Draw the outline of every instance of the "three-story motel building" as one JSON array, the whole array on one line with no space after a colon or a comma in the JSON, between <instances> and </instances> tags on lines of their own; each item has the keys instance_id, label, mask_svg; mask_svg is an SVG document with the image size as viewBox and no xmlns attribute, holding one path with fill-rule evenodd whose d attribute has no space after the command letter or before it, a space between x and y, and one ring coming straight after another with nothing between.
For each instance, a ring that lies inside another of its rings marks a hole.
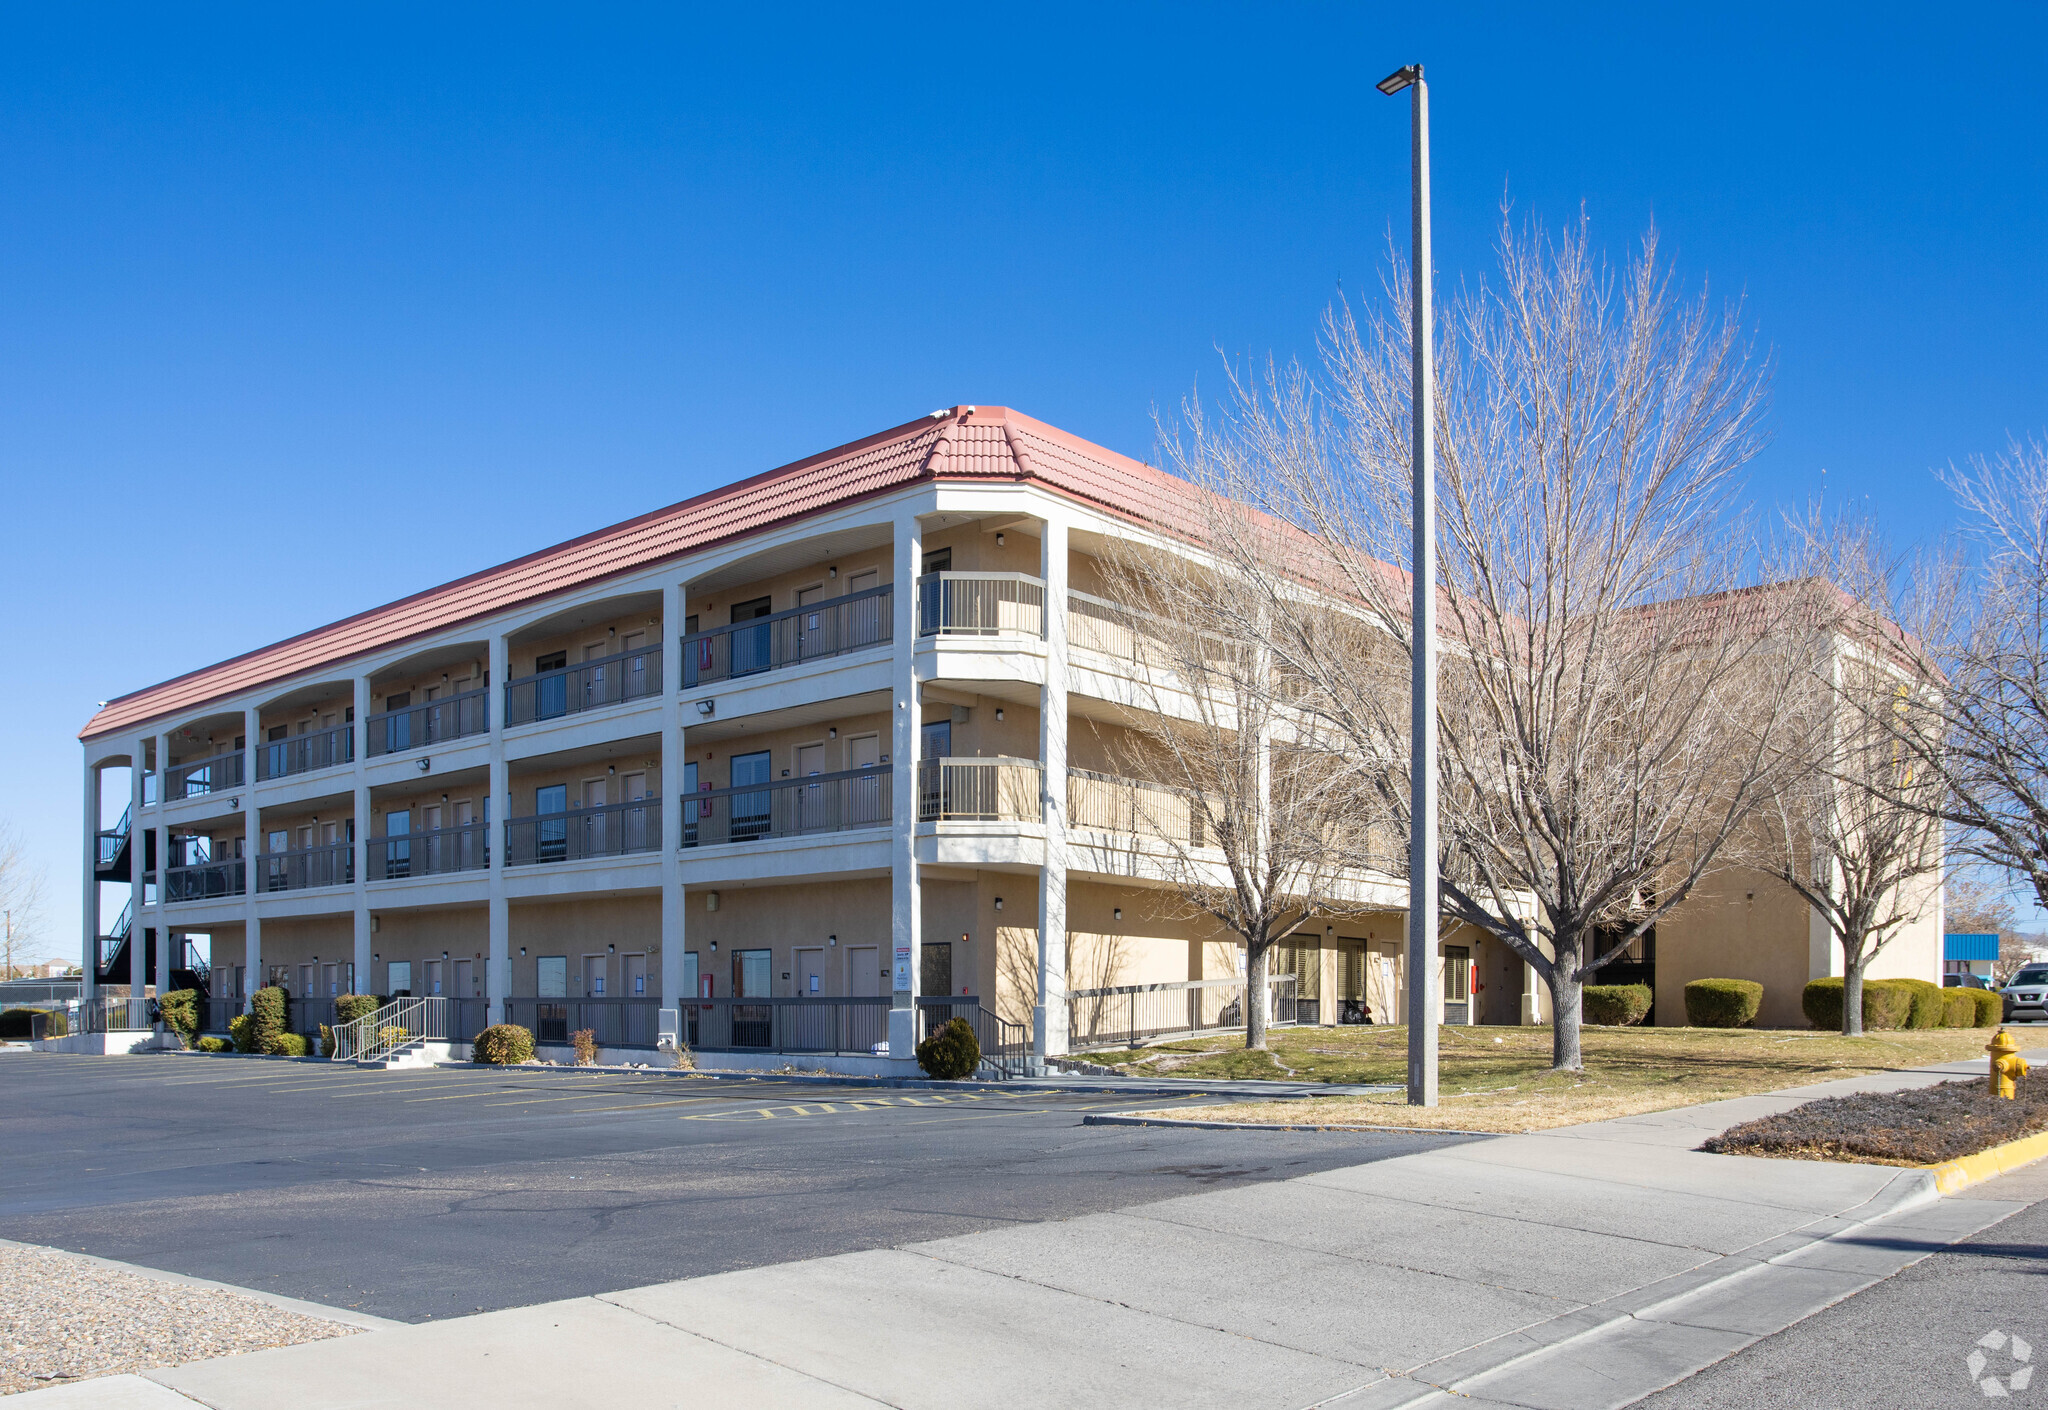
<instances>
[{"instance_id":1,"label":"three-story motel building","mask_svg":"<svg viewBox=\"0 0 2048 1410\"><path fill-rule=\"evenodd\" d=\"M1232 1024L1242 1016L1242 954L1224 933L1176 908L1131 828L1155 810L1119 807L1113 736L1133 704L1129 618L1101 597L1103 544L1121 537L1182 544L1190 487L1162 472L1007 409L959 406L107 702L84 728L86 974L106 994L204 987L213 1029L264 983L289 992L295 1027L311 1033L346 993L448 997L459 1041L488 1022L519 1021L550 1045L588 1027L608 1052L651 1050L664 1030L704 1051L903 1062L924 1015L972 1011L987 1042L1045 1057L1152 1033ZM1405 882L1366 875L1347 914L1311 926L1277 956L1275 1002L1304 1022L1383 1021L1399 1012ZM1512 1022L1534 1015L1522 965L1471 938L1441 947L1446 1020Z\"/></svg>"}]
</instances>

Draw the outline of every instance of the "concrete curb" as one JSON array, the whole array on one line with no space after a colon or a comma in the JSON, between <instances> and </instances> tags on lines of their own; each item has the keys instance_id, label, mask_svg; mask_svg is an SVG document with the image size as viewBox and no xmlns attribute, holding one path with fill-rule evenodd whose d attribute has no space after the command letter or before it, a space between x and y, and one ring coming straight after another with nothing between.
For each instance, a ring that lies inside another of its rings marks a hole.
<instances>
[{"instance_id":1,"label":"concrete curb","mask_svg":"<svg viewBox=\"0 0 2048 1410\"><path fill-rule=\"evenodd\" d=\"M2048 1132L2042 1132L1993 1147L1971 1155L1927 1167L1940 1194L1947 1195L2048 1157Z\"/></svg>"},{"instance_id":2,"label":"concrete curb","mask_svg":"<svg viewBox=\"0 0 2048 1410\"><path fill-rule=\"evenodd\" d=\"M1132 1115L1090 1114L1083 1117L1082 1125L1169 1127L1208 1130L1303 1132L1339 1132L1344 1133L1379 1132L1476 1137L1499 1137L1509 1133L1476 1131L1446 1128L1418 1128L1394 1126L1330 1124L1295 1124L1209 1121Z\"/></svg>"}]
</instances>

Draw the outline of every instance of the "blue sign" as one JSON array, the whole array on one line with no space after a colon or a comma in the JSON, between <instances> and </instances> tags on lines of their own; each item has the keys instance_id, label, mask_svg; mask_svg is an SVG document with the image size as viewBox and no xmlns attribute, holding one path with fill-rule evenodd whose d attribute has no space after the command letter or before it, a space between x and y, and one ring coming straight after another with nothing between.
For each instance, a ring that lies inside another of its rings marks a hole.
<instances>
[{"instance_id":1,"label":"blue sign","mask_svg":"<svg viewBox=\"0 0 2048 1410\"><path fill-rule=\"evenodd\" d=\"M1944 960L1949 961L1959 961L1992 962L1997 960L1999 951L1999 937L1997 933L1949 933L1944 936Z\"/></svg>"}]
</instances>

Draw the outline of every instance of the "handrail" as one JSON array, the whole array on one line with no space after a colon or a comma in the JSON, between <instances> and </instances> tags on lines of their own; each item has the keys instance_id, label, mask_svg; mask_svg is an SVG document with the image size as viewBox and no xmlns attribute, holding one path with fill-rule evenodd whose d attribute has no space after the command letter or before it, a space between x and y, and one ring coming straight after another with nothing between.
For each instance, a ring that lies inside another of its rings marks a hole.
<instances>
[{"instance_id":1,"label":"handrail","mask_svg":"<svg viewBox=\"0 0 2048 1410\"><path fill-rule=\"evenodd\" d=\"M888 643L893 639L893 584L886 584L742 622L684 635L680 641L683 651L682 688L749 675Z\"/></svg>"},{"instance_id":2,"label":"handrail","mask_svg":"<svg viewBox=\"0 0 2048 1410\"><path fill-rule=\"evenodd\" d=\"M1026 574L1010 572L940 572L921 575L917 580L920 636L1017 634L1044 637L1045 584L1042 579Z\"/></svg>"},{"instance_id":3,"label":"handrail","mask_svg":"<svg viewBox=\"0 0 2048 1410\"><path fill-rule=\"evenodd\" d=\"M243 786L245 781L244 752L238 750L172 766L165 770L163 797L168 801L207 795Z\"/></svg>"},{"instance_id":4,"label":"handrail","mask_svg":"<svg viewBox=\"0 0 2048 1410\"><path fill-rule=\"evenodd\" d=\"M661 801L657 796L505 820L506 866L573 860L600 855L626 855L660 850L661 842Z\"/></svg>"},{"instance_id":5,"label":"handrail","mask_svg":"<svg viewBox=\"0 0 2048 1410\"><path fill-rule=\"evenodd\" d=\"M448 1006L454 1001L445 997L401 997L386 1003L371 1014L347 1024L334 1025L333 1059L369 1062L382 1060L402 1049L424 1041L445 1041L448 1036Z\"/></svg>"},{"instance_id":6,"label":"handrail","mask_svg":"<svg viewBox=\"0 0 2048 1410\"><path fill-rule=\"evenodd\" d=\"M404 752L439 742L489 732L489 688L481 688L366 716L367 755L373 757Z\"/></svg>"},{"instance_id":7,"label":"handrail","mask_svg":"<svg viewBox=\"0 0 2048 1410\"><path fill-rule=\"evenodd\" d=\"M987 758L949 757L921 760L918 766L918 819L1039 822L1043 820L1043 765L1037 760L999 756Z\"/></svg>"},{"instance_id":8,"label":"handrail","mask_svg":"<svg viewBox=\"0 0 2048 1410\"><path fill-rule=\"evenodd\" d=\"M489 865L489 833L487 823L472 823L400 834L368 838L368 880L376 881L486 869Z\"/></svg>"},{"instance_id":9,"label":"handrail","mask_svg":"<svg viewBox=\"0 0 2048 1410\"><path fill-rule=\"evenodd\" d=\"M505 681L505 724L511 727L660 695L663 647L659 643Z\"/></svg>"},{"instance_id":10,"label":"handrail","mask_svg":"<svg viewBox=\"0 0 2048 1410\"><path fill-rule=\"evenodd\" d=\"M1068 991L1068 1041L1074 1049L1132 1047L1143 1041L1245 1027L1244 998L1247 982L1242 976L1216 979L1112 986ZM1267 979L1269 1023L1275 1027L1295 1023L1298 1014L1297 975L1269 975Z\"/></svg>"},{"instance_id":11,"label":"handrail","mask_svg":"<svg viewBox=\"0 0 2048 1410\"><path fill-rule=\"evenodd\" d=\"M348 724L260 743L257 747L257 778L261 781L337 767L354 761L354 725Z\"/></svg>"},{"instance_id":12,"label":"handrail","mask_svg":"<svg viewBox=\"0 0 2048 1410\"><path fill-rule=\"evenodd\" d=\"M1070 828L1167 837L1194 846L1206 845L1206 817L1198 796L1183 788L1094 771L1069 768L1067 791L1067 815Z\"/></svg>"},{"instance_id":13,"label":"handrail","mask_svg":"<svg viewBox=\"0 0 2048 1410\"><path fill-rule=\"evenodd\" d=\"M888 824L892 815L893 773L888 765L876 766L703 791L682 796L683 835L680 845L686 848L785 836L833 832Z\"/></svg>"}]
</instances>

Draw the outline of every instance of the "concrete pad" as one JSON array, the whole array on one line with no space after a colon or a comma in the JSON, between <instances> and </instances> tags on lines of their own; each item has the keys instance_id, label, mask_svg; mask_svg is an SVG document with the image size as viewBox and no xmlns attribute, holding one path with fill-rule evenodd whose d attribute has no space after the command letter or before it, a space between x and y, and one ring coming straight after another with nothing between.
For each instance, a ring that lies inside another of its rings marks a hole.
<instances>
[{"instance_id":1,"label":"concrete pad","mask_svg":"<svg viewBox=\"0 0 2048 1410\"><path fill-rule=\"evenodd\" d=\"M584 1298L224 1358L152 1373L151 1378L220 1410L414 1410L424 1402L576 1410L615 1410L620 1404L663 1406L690 1403L789 1406L837 1410L872 1404L856 1395L595 1299Z\"/></svg>"},{"instance_id":2,"label":"concrete pad","mask_svg":"<svg viewBox=\"0 0 2048 1410\"><path fill-rule=\"evenodd\" d=\"M1568 1223L1499 1217L1469 1208L1437 1206L1416 1200L1393 1200L1333 1188L1305 1179L1288 1183L1284 1198L1263 1197L1258 1189L1220 1191L1147 1205L1124 1213L1146 1220L1180 1224L1375 1264L1427 1271L1455 1284L1477 1284L1581 1305L1695 1266L1713 1256L1697 1248L1580 1229Z\"/></svg>"},{"instance_id":3,"label":"concrete pad","mask_svg":"<svg viewBox=\"0 0 2048 1410\"><path fill-rule=\"evenodd\" d=\"M1401 1161L1432 1160L1555 1173L1612 1185L1623 1185L1714 1199L1738 1198L1745 1202L1819 1215L1844 1211L1876 1196L1890 1181L1908 1173L1892 1167L1765 1159L1636 1145L1618 1146L1610 1153L1594 1156L1592 1142L1527 1134L1443 1149L1424 1156L1400 1157Z\"/></svg>"},{"instance_id":4,"label":"concrete pad","mask_svg":"<svg viewBox=\"0 0 2048 1410\"><path fill-rule=\"evenodd\" d=\"M1449 1159L1435 1152L1331 1171L1299 1179L1302 1184L1534 1223L1568 1227L1611 1236L1730 1253L1799 1226L1815 1216L1812 1211L1787 1209L1748 1198L1748 1187L1736 1182L1710 1194L1676 1194L1645 1186L1585 1178L1567 1171L1534 1170Z\"/></svg>"},{"instance_id":5,"label":"concrete pad","mask_svg":"<svg viewBox=\"0 0 2048 1410\"><path fill-rule=\"evenodd\" d=\"M31 1410L190 1410L203 1404L138 1375L119 1375L72 1383L17 1394L7 1398L9 1410L25 1406Z\"/></svg>"},{"instance_id":6,"label":"concrete pad","mask_svg":"<svg viewBox=\"0 0 2048 1410\"><path fill-rule=\"evenodd\" d=\"M1483 1402L1494 1401L1540 1410L1609 1410L1626 1405L1742 1348L1757 1339L1754 1335L1671 1324L1629 1321L1601 1334L1577 1340L1455 1386L1459 1395Z\"/></svg>"},{"instance_id":7,"label":"concrete pad","mask_svg":"<svg viewBox=\"0 0 2048 1410\"><path fill-rule=\"evenodd\" d=\"M1411 1268L1362 1261L1315 1249L1277 1248L1273 1241L1119 1213L1010 1229L912 1245L912 1252L1373 1369L1413 1367L1481 1338L1500 1335L1571 1309L1569 1303Z\"/></svg>"},{"instance_id":8,"label":"concrete pad","mask_svg":"<svg viewBox=\"0 0 2048 1410\"><path fill-rule=\"evenodd\" d=\"M1292 1410L1355 1388L1373 1376L1355 1365L901 1251L883 1250L714 1276L610 1295L606 1300L905 1410L955 1410L959 1407L1059 1406L1063 1410L1119 1410L1136 1405Z\"/></svg>"}]
</instances>

